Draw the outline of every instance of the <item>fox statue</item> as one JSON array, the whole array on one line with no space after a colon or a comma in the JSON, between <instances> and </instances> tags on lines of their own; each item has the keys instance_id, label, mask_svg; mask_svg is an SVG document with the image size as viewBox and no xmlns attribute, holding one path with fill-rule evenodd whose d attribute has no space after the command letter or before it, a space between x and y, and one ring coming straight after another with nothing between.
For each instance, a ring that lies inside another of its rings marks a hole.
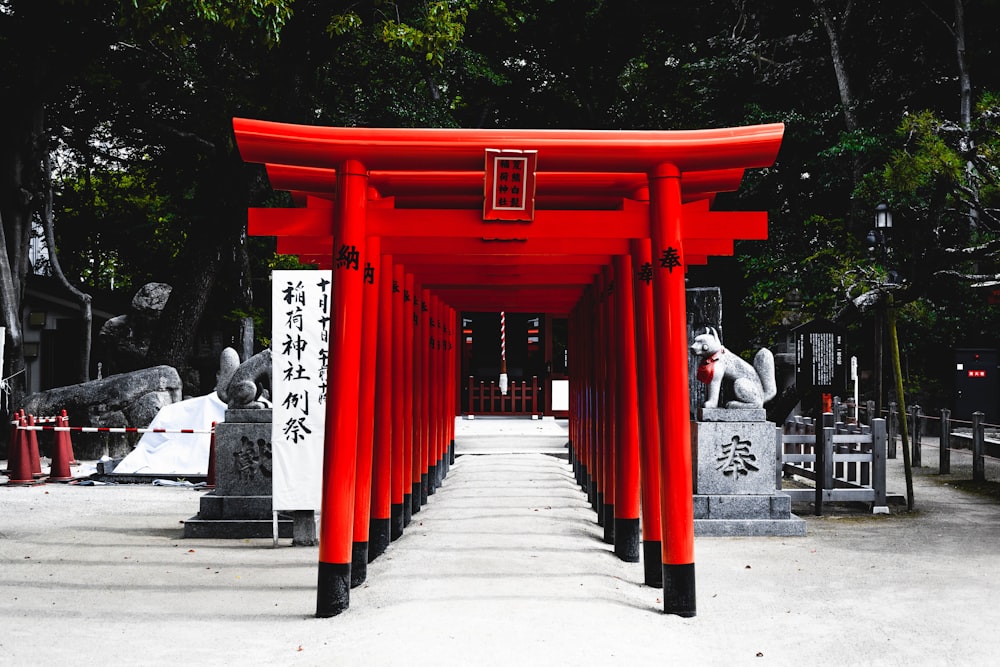
<instances>
[{"instance_id":1,"label":"fox statue","mask_svg":"<svg viewBox=\"0 0 1000 667\"><path fill-rule=\"evenodd\" d=\"M724 407L731 409L750 409L759 408L776 396L775 366L773 354L766 348L759 350L755 356L752 365L724 347L715 328L707 327L706 332L696 336L690 348L692 353L698 358L696 378L707 385L707 397L703 407L710 408L719 407L722 386L725 381L734 400L728 401Z\"/></svg>"}]
</instances>

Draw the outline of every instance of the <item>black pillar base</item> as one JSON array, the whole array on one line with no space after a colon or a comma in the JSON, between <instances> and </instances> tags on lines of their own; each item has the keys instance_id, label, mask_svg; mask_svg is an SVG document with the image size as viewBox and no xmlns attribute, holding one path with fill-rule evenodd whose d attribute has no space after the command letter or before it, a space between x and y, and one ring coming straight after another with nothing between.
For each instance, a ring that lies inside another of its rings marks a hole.
<instances>
[{"instance_id":1,"label":"black pillar base","mask_svg":"<svg viewBox=\"0 0 1000 667\"><path fill-rule=\"evenodd\" d=\"M371 518L369 527L368 563L372 562L383 553L384 553L391 541L391 518L382 519L376 518Z\"/></svg>"},{"instance_id":2,"label":"black pillar base","mask_svg":"<svg viewBox=\"0 0 1000 667\"><path fill-rule=\"evenodd\" d=\"M394 541L400 538L403 534L406 521L404 515L404 504L391 504L390 529L390 540Z\"/></svg>"},{"instance_id":3,"label":"black pillar base","mask_svg":"<svg viewBox=\"0 0 1000 667\"><path fill-rule=\"evenodd\" d=\"M604 526L605 521L604 520L604 497L603 492L595 491L593 500L592 501L592 506L597 515L597 522L598 526Z\"/></svg>"},{"instance_id":4,"label":"black pillar base","mask_svg":"<svg viewBox=\"0 0 1000 667\"><path fill-rule=\"evenodd\" d=\"M424 472L426 473L422 473L421 478L420 486L421 492L420 496L421 498L421 504L425 504L428 502L429 486L429 480L428 473Z\"/></svg>"},{"instance_id":5,"label":"black pillar base","mask_svg":"<svg viewBox=\"0 0 1000 667\"><path fill-rule=\"evenodd\" d=\"M695 582L695 567L693 563L688 564L662 564L663 582L663 600L665 613L686 617L694 617L696 613Z\"/></svg>"},{"instance_id":6,"label":"black pillar base","mask_svg":"<svg viewBox=\"0 0 1000 667\"><path fill-rule=\"evenodd\" d=\"M404 528L409 525L412 519L412 498L411 494L404 494L403 510L404 512Z\"/></svg>"},{"instance_id":7,"label":"black pillar base","mask_svg":"<svg viewBox=\"0 0 1000 667\"><path fill-rule=\"evenodd\" d=\"M421 508L421 486L420 482L412 483L411 494L411 513L415 514L419 512Z\"/></svg>"},{"instance_id":8,"label":"black pillar base","mask_svg":"<svg viewBox=\"0 0 1000 667\"><path fill-rule=\"evenodd\" d=\"M599 497L596 480L590 479L589 484L588 499L594 511L599 513L603 503L603 498Z\"/></svg>"},{"instance_id":9,"label":"black pillar base","mask_svg":"<svg viewBox=\"0 0 1000 667\"><path fill-rule=\"evenodd\" d=\"M320 562L318 573L317 602L316 616L320 618L326 618L338 615L349 608L350 596L351 563L337 564Z\"/></svg>"},{"instance_id":10,"label":"black pillar base","mask_svg":"<svg viewBox=\"0 0 1000 667\"><path fill-rule=\"evenodd\" d=\"M437 476L438 472L436 465L431 465L427 474L427 490L428 496L435 495L438 484Z\"/></svg>"},{"instance_id":11,"label":"black pillar base","mask_svg":"<svg viewBox=\"0 0 1000 667\"><path fill-rule=\"evenodd\" d=\"M614 522L614 551L620 560L632 563L640 561L640 522L638 518L632 519L615 517Z\"/></svg>"},{"instance_id":12,"label":"black pillar base","mask_svg":"<svg viewBox=\"0 0 1000 667\"><path fill-rule=\"evenodd\" d=\"M643 552L642 556L644 569L644 584L651 587L662 588L663 584L662 574L662 544L660 540L654 541L643 541L642 548Z\"/></svg>"},{"instance_id":13,"label":"black pillar base","mask_svg":"<svg viewBox=\"0 0 1000 667\"><path fill-rule=\"evenodd\" d=\"M606 544L615 544L615 529L614 504L604 504L603 509L603 520L604 534L603 539Z\"/></svg>"},{"instance_id":14,"label":"black pillar base","mask_svg":"<svg viewBox=\"0 0 1000 667\"><path fill-rule=\"evenodd\" d=\"M352 542L352 558L350 587L355 588L364 583L367 577L368 550L369 542Z\"/></svg>"},{"instance_id":15,"label":"black pillar base","mask_svg":"<svg viewBox=\"0 0 1000 667\"><path fill-rule=\"evenodd\" d=\"M451 439L449 446L449 452L450 464L454 464L456 459L455 452L455 441Z\"/></svg>"}]
</instances>

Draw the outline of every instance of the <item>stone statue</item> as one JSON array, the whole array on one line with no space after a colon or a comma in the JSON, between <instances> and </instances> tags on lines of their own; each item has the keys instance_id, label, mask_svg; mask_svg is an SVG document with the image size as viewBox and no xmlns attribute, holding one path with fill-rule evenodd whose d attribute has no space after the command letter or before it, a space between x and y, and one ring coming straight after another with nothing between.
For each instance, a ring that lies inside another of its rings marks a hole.
<instances>
[{"instance_id":1,"label":"stone statue","mask_svg":"<svg viewBox=\"0 0 1000 667\"><path fill-rule=\"evenodd\" d=\"M704 408L719 408L724 383L734 400L729 400L724 407L728 409L759 409L776 395L775 370L774 357L768 349L762 348L755 356L752 365L724 347L715 329L709 326L705 332L695 337L690 350L699 359L696 371L696 378L707 385L707 397Z\"/></svg>"},{"instance_id":2,"label":"stone statue","mask_svg":"<svg viewBox=\"0 0 1000 667\"><path fill-rule=\"evenodd\" d=\"M271 351L269 347L241 364L234 372L224 391L219 392L221 397L226 401L229 409L259 409L270 408L271 404L268 396L271 386L272 360Z\"/></svg>"}]
</instances>

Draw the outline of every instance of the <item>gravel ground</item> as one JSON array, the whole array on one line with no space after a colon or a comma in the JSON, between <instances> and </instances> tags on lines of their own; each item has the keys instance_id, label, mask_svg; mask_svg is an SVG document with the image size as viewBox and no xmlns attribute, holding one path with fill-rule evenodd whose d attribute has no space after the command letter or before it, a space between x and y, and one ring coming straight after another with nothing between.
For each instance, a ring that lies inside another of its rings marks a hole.
<instances>
[{"instance_id":1,"label":"gravel ground","mask_svg":"<svg viewBox=\"0 0 1000 667\"><path fill-rule=\"evenodd\" d=\"M832 506L824 517L815 517L806 503L794 507L808 524L805 538L697 538L696 545L698 616L687 619L663 615L661 591L642 585L642 566L616 559L566 461L555 456L565 441L565 422L481 420L457 422L459 456L446 480L390 549L368 567L368 582L352 592L350 610L335 618L315 619L317 549L267 541L182 539L182 521L198 512L200 490L146 485L88 486L58 484L0 489L0 665L196 663L207 665L439 665L770 664L995 665L1000 648L1000 505L996 498L1000 469L990 463L987 484L971 485L971 458L956 451L950 477L936 475L937 448L924 441L924 467L915 471L915 512L893 505L891 515L872 515L862 506ZM902 457L889 460L889 491L904 492Z\"/></svg>"}]
</instances>

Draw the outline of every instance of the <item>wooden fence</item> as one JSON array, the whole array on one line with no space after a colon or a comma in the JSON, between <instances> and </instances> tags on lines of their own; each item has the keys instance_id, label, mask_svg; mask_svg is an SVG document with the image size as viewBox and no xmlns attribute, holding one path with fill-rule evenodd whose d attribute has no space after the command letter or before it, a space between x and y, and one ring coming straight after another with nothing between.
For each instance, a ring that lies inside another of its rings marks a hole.
<instances>
[{"instance_id":1,"label":"wooden fence","mask_svg":"<svg viewBox=\"0 0 1000 667\"><path fill-rule=\"evenodd\" d=\"M873 419L870 426L834 424L832 413L823 416L823 425L819 427L810 419L798 417L777 429L776 438L778 462L777 471L777 488L791 497L793 501L814 501L814 514L821 515L823 502L870 502L874 513L888 513L886 497L886 455L887 437L885 419ZM814 489L782 488L782 480L787 475L813 480Z\"/></svg>"}]
</instances>

